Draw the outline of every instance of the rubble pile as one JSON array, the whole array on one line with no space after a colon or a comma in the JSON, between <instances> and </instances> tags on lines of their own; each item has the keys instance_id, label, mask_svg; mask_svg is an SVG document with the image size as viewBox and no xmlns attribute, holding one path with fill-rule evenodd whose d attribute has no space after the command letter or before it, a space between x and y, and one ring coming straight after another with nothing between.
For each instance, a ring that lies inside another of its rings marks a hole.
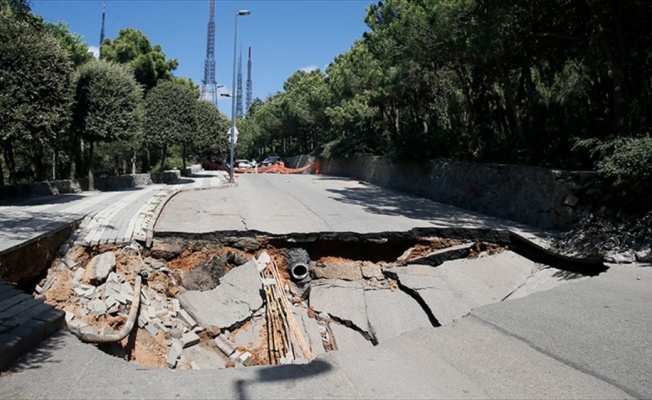
<instances>
[{"instance_id":1,"label":"rubble pile","mask_svg":"<svg viewBox=\"0 0 652 400\"><path fill-rule=\"evenodd\" d=\"M635 262L648 263L652 262L652 212L644 215L626 218L608 219L590 214L581 219L576 226L553 239L553 248L560 253L583 258L603 258L605 262L620 263L631 263Z\"/></svg>"}]
</instances>

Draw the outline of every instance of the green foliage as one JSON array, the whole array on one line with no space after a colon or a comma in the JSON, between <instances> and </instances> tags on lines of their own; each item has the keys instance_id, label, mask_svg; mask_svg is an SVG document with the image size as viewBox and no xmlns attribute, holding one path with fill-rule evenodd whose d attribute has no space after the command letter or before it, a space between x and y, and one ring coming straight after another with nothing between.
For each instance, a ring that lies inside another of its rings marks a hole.
<instances>
[{"instance_id":1,"label":"green foliage","mask_svg":"<svg viewBox=\"0 0 652 400\"><path fill-rule=\"evenodd\" d=\"M195 136L192 142L194 154L199 160L202 157L228 153L228 137L227 133L230 127L230 120L223 114L210 102L197 100L196 112L197 126Z\"/></svg>"},{"instance_id":2,"label":"green foliage","mask_svg":"<svg viewBox=\"0 0 652 400\"><path fill-rule=\"evenodd\" d=\"M93 59L93 54L90 52L88 47L81 36L75 33L70 32L67 24L63 22L56 23L58 24L45 23L44 27L59 39L62 45L67 51L69 55L69 59L75 68L76 68L88 62Z\"/></svg>"},{"instance_id":3,"label":"green foliage","mask_svg":"<svg viewBox=\"0 0 652 400\"><path fill-rule=\"evenodd\" d=\"M161 82L148 93L145 99L145 123L146 141L160 148L162 152L161 165L165 166L169 145L181 145L183 153L193 138L197 127L197 110L198 104L194 93L189 87L171 82ZM183 160L185 165L185 154L182 154Z\"/></svg>"},{"instance_id":4,"label":"green foliage","mask_svg":"<svg viewBox=\"0 0 652 400\"><path fill-rule=\"evenodd\" d=\"M591 153L598 158L596 165L597 169L610 185L622 188L632 188L637 191L648 192L652 189L652 138L648 136L634 138L616 138L611 140L603 141L593 139L580 142L577 146L590 149Z\"/></svg>"},{"instance_id":5,"label":"green foliage","mask_svg":"<svg viewBox=\"0 0 652 400\"><path fill-rule=\"evenodd\" d=\"M81 66L76 76L75 91L74 122L75 128L85 140L96 142L105 141L122 141L131 139L141 131L142 113L141 102L142 92L127 66L105 61L93 61Z\"/></svg>"},{"instance_id":6,"label":"green foliage","mask_svg":"<svg viewBox=\"0 0 652 400\"><path fill-rule=\"evenodd\" d=\"M191 78L186 78L182 77L172 76L171 79L172 82L190 88L193 92L195 96L195 98L199 98L200 94L200 87L193 82Z\"/></svg>"},{"instance_id":7,"label":"green foliage","mask_svg":"<svg viewBox=\"0 0 652 400\"><path fill-rule=\"evenodd\" d=\"M152 45L148 37L140 31L128 28L120 30L117 38L113 39L107 39L101 44L100 53L100 58L105 60L123 64L129 64L132 68L137 81L144 86L146 91L154 87L159 81L172 79L172 73L178 66L178 62L176 59L166 60L165 55L160 45Z\"/></svg>"},{"instance_id":8,"label":"green foliage","mask_svg":"<svg viewBox=\"0 0 652 400\"><path fill-rule=\"evenodd\" d=\"M0 142L4 150L5 162L10 183L17 183L17 171L23 168L20 164L30 165L32 178L45 179L46 173L44 160L45 151L56 145L59 137L66 131L70 118L70 107L72 99L71 80L73 70L66 53L56 38L34 25L34 21L13 18L0 11ZM15 158L15 150L19 150L26 157L19 159Z\"/></svg>"}]
</instances>

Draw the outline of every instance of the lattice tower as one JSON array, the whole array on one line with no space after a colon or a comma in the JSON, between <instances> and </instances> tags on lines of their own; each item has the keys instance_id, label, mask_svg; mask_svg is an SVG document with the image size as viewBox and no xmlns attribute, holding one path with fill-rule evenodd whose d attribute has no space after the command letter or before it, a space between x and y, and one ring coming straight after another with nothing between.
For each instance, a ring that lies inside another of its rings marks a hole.
<instances>
[{"instance_id":1,"label":"lattice tower","mask_svg":"<svg viewBox=\"0 0 652 400\"><path fill-rule=\"evenodd\" d=\"M100 43L99 41L100 46L101 46L105 38L105 16L106 2L107 1L103 0L102 23L101 26L100 39Z\"/></svg>"},{"instance_id":2,"label":"lattice tower","mask_svg":"<svg viewBox=\"0 0 652 400\"><path fill-rule=\"evenodd\" d=\"M206 58L204 62L204 76L202 80L202 84L200 90L200 100L210 101L218 108L217 96L218 98L217 90L215 56L215 23L214 19L215 15L215 0L210 0L209 11L209 19L207 33L207 37Z\"/></svg>"},{"instance_id":3,"label":"lattice tower","mask_svg":"<svg viewBox=\"0 0 652 400\"><path fill-rule=\"evenodd\" d=\"M252 68L251 51L251 47L249 47L248 50L247 76L246 89L246 107L245 112L249 111L252 101Z\"/></svg>"},{"instance_id":4,"label":"lattice tower","mask_svg":"<svg viewBox=\"0 0 652 400\"><path fill-rule=\"evenodd\" d=\"M237 76L237 86L236 109L236 116L239 118L243 117L243 103L242 72L242 51L240 50L238 65Z\"/></svg>"}]
</instances>

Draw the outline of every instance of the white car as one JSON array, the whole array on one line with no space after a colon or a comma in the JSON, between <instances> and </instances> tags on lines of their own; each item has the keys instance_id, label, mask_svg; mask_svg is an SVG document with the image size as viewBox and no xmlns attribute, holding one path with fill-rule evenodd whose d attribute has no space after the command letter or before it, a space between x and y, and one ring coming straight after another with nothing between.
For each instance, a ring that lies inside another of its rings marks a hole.
<instances>
[{"instance_id":1,"label":"white car","mask_svg":"<svg viewBox=\"0 0 652 400\"><path fill-rule=\"evenodd\" d=\"M235 163L237 168L245 169L252 168L252 167L251 163L247 160L237 160L233 163Z\"/></svg>"}]
</instances>

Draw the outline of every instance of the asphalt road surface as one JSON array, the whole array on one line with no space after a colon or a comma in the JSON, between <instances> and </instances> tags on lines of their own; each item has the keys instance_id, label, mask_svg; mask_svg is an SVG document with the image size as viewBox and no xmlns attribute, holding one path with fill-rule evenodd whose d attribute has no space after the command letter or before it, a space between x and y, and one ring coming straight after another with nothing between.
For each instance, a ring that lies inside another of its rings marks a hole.
<instances>
[{"instance_id":1,"label":"asphalt road surface","mask_svg":"<svg viewBox=\"0 0 652 400\"><path fill-rule=\"evenodd\" d=\"M160 216L155 227L155 232L192 232L196 233L252 229L273 234L324 232L356 232L361 233L395 231L404 231L414 228L484 228L501 229L518 224L505 224L505 221L424 199L407 196L356 180L307 175L246 174L239 177L237 186L208 190L181 192L171 199Z\"/></svg>"},{"instance_id":2,"label":"asphalt road surface","mask_svg":"<svg viewBox=\"0 0 652 400\"><path fill-rule=\"evenodd\" d=\"M108 355L64 332L47 340L0 376L0 398L327 398L652 398L652 342L652 268L643 266L612 266L609 270L596 277L570 283L553 289L475 309L467 316L445 327L414 330L372 348L356 351L327 353L309 365L291 365L278 367L232 368L224 370L148 370ZM204 232L253 229L273 233L334 231L377 232L405 230L417 227L520 229L517 225L421 199L398 194L356 181L309 176L246 175L240 177L238 186L179 193L167 204L156 225L157 232Z\"/></svg>"}]
</instances>

